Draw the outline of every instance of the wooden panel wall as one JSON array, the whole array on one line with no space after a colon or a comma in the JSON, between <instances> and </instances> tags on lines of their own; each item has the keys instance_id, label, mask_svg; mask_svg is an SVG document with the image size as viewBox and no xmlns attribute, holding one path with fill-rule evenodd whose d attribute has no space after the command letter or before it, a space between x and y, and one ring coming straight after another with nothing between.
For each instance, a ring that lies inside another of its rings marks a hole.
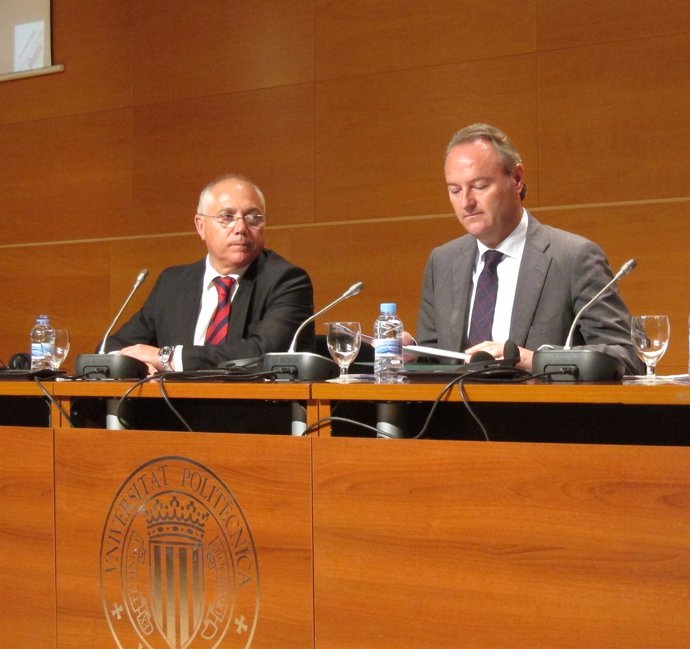
<instances>
[{"instance_id":1,"label":"wooden panel wall","mask_svg":"<svg viewBox=\"0 0 690 649\"><path fill-rule=\"evenodd\" d=\"M199 189L211 178L226 171L244 172L262 186L268 198L268 245L308 269L315 283L317 305L323 305L358 279L368 288L328 317L358 318L370 328L381 300L396 300L408 329L414 330L423 266L431 247L462 233L448 204L442 173L443 148L454 131L468 123L487 120L507 130L523 154L530 189L526 204L544 222L576 231L602 243L614 267L634 255L640 266L620 287L632 311L669 312L673 339L660 371L687 371L690 289L684 280L690 263L690 168L684 157L690 145L690 77L690 13L684 0L528 1L509 6L500 0L394 0L384 3L313 0L206 0L196 3L138 2L99 3L96 11L54 0L54 60L67 66L63 74L0 83L0 148L5 162L0 179L0 281L0 360L28 348L28 332L37 313L44 311L74 332L74 354L93 350L142 266L156 273L165 266L198 258L204 252L191 227Z\"/></svg>"}]
</instances>

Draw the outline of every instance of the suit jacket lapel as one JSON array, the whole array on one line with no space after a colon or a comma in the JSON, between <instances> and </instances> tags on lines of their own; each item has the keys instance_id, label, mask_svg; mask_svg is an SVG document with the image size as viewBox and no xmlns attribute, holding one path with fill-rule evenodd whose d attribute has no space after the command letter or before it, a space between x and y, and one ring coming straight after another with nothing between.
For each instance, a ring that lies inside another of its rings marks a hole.
<instances>
[{"instance_id":1,"label":"suit jacket lapel","mask_svg":"<svg viewBox=\"0 0 690 649\"><path fill-rule=\"evenodd\" d=\"M178 285L174 290L180 305L174 311L177 315L177 321L175 325L176 332L175 339L183 341L183 344L192 345L194 341L194 336L199 313L203 288L203 279L205 271L205 258L195 264L191 271L183 281L182 285Z\"/></svg>"},{"instance_id":2,"label":"suit jacket lapel","mask_svg":"<svg viewBox=\"0 0 690 649\"><path fill-rule=\"evenodd\" d=\"M551 261L551 255L548 250L550 242L543 226L529 215L527 236L520 267L512 313L510 331L510 338L519 345L524 346L526 342L528 333L534 317Z\"/></svg>"},{"instance_id":3,"label":"suit jacket lapel","mask_svg":"<svg viewBox=\"0 0 690 649\"><path fill-rule=\"evenodd\" d=\"M250 266L240 280L237 293L233 299L229 327L228 339L240 339L245 337L245 329L250 310L249 307L255 288L260 256Z\"/></svg>"},{"instance_id":4,"label":"suit jacket lapel","mask_svg":"<svg viewBox=\"0 0 690 649\"><path fill-rule=\"evenodd\" d=\"M450 306L450 327L451 345L450 349L464 351L463 347L468 326L468 315L472 284L472 277L477 248L475 239L471 237L465 237L460 240L460 246L457 254L453 256L452 269L453 302ZM459 277L462 281L457 281Z\"/></svg>"}]
</instances>

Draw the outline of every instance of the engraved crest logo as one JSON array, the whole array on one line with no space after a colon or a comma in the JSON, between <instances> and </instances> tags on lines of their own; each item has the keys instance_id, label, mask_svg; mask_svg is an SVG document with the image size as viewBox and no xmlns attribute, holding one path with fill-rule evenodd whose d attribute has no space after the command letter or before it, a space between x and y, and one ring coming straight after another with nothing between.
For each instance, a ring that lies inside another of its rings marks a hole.
<instances>
[{"instance_id":1,"label":"engraved crest logo","mask_svg":"<svg viewBox=\"0 0 690 649\"><path fill-rule=\"evenodd\" d=\"M237 500L220 478L196 461L178 457L160 457L144 464L125 480L112 502L103 530L100 554L101 592L105 614L117 646L123 649L212 649L221 645L233 649L246 649L251 646L259 610L259 575L256 551L249 526Z\"/></svg>"}]
</instances>

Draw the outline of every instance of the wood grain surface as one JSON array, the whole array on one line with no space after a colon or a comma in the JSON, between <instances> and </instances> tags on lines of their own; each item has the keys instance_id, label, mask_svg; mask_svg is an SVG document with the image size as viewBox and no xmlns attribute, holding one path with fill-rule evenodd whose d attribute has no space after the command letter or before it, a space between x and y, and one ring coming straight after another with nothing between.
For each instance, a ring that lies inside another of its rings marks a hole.
<instances>
[{"instance_id":1,"label":"wood grain surface","mask_svg":"<svg viewBox=\"0 0 690 649\"><path fill-rule=\"evenodd\" d=\"M455 442L439 443L314 438L315 629L320 649L365 647L427 649L461 646L476 649L531 649L686 648L690 627L687 611L687 584L690 577L690 483L687 472L690 455L688 449Z\"/></svg>"},{"instance_id":2,"label":"wood grain surface","mask_svg":"<svg viewBox=\"0 0 690 649\"><path fill-rule=\"evenodd\" d=\"M64 73L0 83L0 146L6 163L0 176L0 214L3 224L0 261L0 361L28 348L28 330L41 311L73 330L73 354L93 352L141 267L150 267L152 279L166 266L199 259L204 252L191 221L201 186L224 171L239 171L255 179L267 195L267 244L311 274L317 309L335 298L358 279L367 289L330 316L361 321L370 332L381 302L396 300L407 329L414 332L424 263L433 247L462 233L450 208L442 172L444 149L453 132L466 124L486 120L506 130L522 153L529 189L525 205L545 222L599 241L614 267L636 256L639 268L620 285L630 310L670 314L673 340L658 369L663 373L687 372L690 285L682 280L690 263L686 242L690 236L690 171L685 159L690 145L689 14L686 0L530 1L513 6L500 1L446 0L336 3L326 0L180 3L124 1L85 11L75 3L56 3L53 13L53 60L65 66ZM127 318L146 296L148 284L123 316Z\"/></svg>"},{"instance_id":3,"label":"wood grain surface","mask_svg":"<svg viewBox=\"0 0 690 649\"><path fill-rule=\"evenodd\" d=\"M0 519L0 625L2 646L26 649L50 649L56 646L55 569L54 541L53 434L52 428L4 427L0 428L0 493L2 500Z\"/></svg>"},{"instance_id":4,"label":"wood grain surface","mask_svg":"<svg viewBox=\"0 0 690 649\"><path fill-rule=\"evenodd\" d=\"M310 440L285 437L123 431L113 434L100 430L59 429L56 433L57 597L60 649L83 647L105 647L115 645L104 610L102 593L106 594L109 615L115 608L115 600L108 598L108 581L103 578L101 543L111 507L121 487L136 478L139 467L156 464L157 458L170 458L168 462L196 463L210 471L229 489L246 521L245 531L252 536L258 569L245 589L255 586L258 600L255 630L251 646L258 648L300 648L313 646L313 630ZM226 644L234 647L239 640L228 634ZM188 486L178 484L176 488L183 496ZM170 490L174 487L174 476L170 471ZM249 641L245 631L242 647ZM241 597L229 591L228 597Z\"/></svg>"}]
</instances>

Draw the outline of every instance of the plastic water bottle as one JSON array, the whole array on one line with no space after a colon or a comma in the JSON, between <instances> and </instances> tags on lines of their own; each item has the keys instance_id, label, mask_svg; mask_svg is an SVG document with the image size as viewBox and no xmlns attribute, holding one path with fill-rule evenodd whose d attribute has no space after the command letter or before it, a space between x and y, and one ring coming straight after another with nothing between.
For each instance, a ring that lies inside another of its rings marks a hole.
<instances>
[{"instance_id":1,"label":"plastic water bottle","mask_svg":"<svg viewBox=\"0 0 690 649\"><path fill-rule=\"evenodd\" d=\"M377 382L386 383L402 382L404 378L404 365L402 353L402 342L403 324L397 315L397 307L395 303L382 303L381 312L374 324L374 345L375 349L374 370Z\"/></svg>"},{"instance_id":2,"label":"plastic water bottle","mask_svg":"<svg viewBox=\"0 0 690 649\"><path fill-rule=\"evenodd\" d=\"M51 325L47 315L39 315L36 320L35 324L31 331L30 337L31 349L31 370L51 369L51 359L53 354L55 342L55 331Z\"/></svg>"}]
</instances>

